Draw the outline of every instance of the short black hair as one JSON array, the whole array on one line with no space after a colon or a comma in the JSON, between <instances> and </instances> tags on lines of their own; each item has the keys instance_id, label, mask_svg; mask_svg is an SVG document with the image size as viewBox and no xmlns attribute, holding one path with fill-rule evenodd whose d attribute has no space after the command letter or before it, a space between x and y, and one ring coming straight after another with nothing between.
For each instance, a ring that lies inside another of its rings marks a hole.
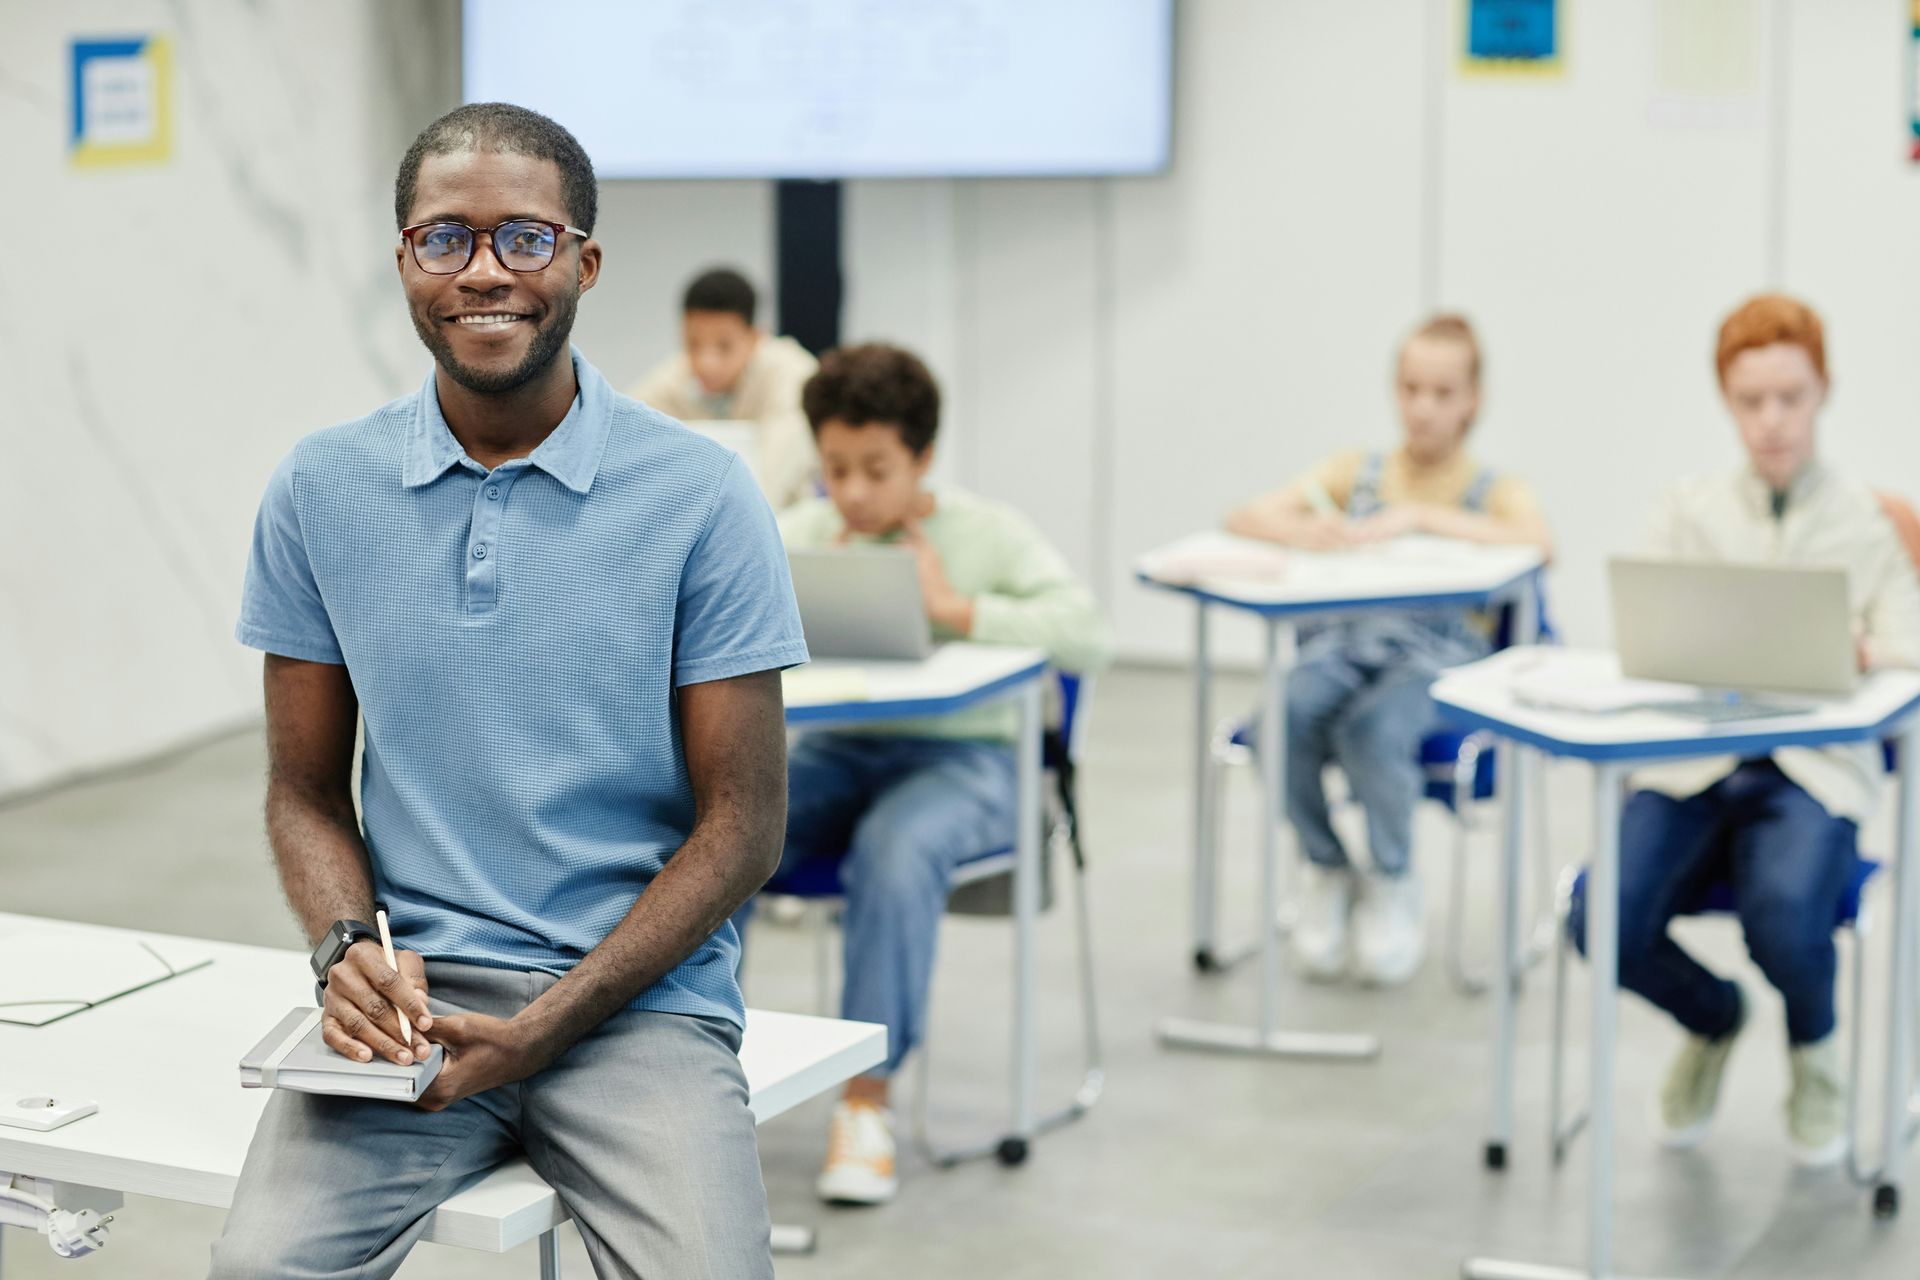
<instances>
[{"instance_id":1,"label":"short black hair","mask_svg":"<svg viewBox=\"0 0 1920 1280\"><path fill-rule=\"evenodd\" d=\"M692 280L685 290L682 307L683 313L698 311L737 314L750 326L754 323L757 302L756 293L752 285L743 274L734 269L721 267L706 270Z\"/></svg>"},{"instance_id":2,"label":"short black hair","mask_svg":"<svg viewBox=\"0 0 1920 1280\"><path fill-rule=\"evenodd\" d=\"M910 452L919 457L933 444L938 429L940 398L938 386L924 363L910 351L878 342L831 350L821 359L819 369L805 384L802 394L803 407L815 436L826 421L837 420L856 427L877 423L894 428Z\"/></svg>"},{"instance_id":3,"label":"short black hair","mask_svg":"<svg viewBox=\"0 0 1920 1280\"><path fill-rule=\"evenodd\" d=\"M569 224L590 233L597 219L597 185L591 161L577 139L568 130L543 114L512 104L493 102L464 105L436 119L417 136L401 161L395 184L396 226L406 227L415 202L418 174L425 157L471 151L504 152L553 161L560 171L562 196Z\"/></svg>"}]
</instances>

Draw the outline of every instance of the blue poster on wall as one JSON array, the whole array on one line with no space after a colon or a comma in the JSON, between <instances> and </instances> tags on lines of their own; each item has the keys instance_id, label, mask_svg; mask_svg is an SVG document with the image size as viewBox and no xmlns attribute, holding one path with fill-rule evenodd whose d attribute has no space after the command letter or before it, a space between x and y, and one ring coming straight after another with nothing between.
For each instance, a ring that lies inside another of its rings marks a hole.
<instances>
[{"instance_id":1,"label":"blue poster on wall","mask_svg":"<svg viewBox=\"0 0 1920 1280\"><path fill-rule=\"evenodd\" d=\"M1491 70L1557 71L1562 56L1559 0L1466 0L1464 66L1472 71Z\"/></svg>"},{"instance_id":2,"label":"blue poster on wall","mask_svg":"<svg viewBox=\"0 0 1920 1280\"><path fill-rule=\"evenodd\" d=\"M151 34L107 39L74 39L70 45L71 123L68 148L71 163L79 168L165 162L171 151L171 50L166 36Z\"/></svg>"}]
</instances>

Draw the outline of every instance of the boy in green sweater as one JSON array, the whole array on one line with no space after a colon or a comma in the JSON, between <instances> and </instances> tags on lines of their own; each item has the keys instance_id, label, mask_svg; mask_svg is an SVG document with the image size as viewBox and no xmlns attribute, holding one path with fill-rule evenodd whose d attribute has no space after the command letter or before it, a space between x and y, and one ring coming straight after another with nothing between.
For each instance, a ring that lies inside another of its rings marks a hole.
<instances>
[{"instance_id":1,"label":"boy in green sweater","mask_svg":"<svg viewBox=\"0 0 1920 1280\"><path fill-rule=\"evenodd\" d=\"M1013 844L1016 791L1013 709L991 706L936 719L862 725L858 732L816 732L800 738L789 753L789 812L782 874L813 858L842 859L841 878L846 895L842 1016L888 1026L888 1058L880 1068L850 1082L832 1121L829 1154L817 1188L825 1200L883 1203L897 1190L888 1080L922 1038L938 930L954 870L969 858ZM830 352L803 391L803 405L820 454L827 495L789 510L779 523L789 549L877 543L907 545L916 556L923 599L937 639L1042 648L1061 669L1085 673L1101 667L1110 657L1110 633L1090 593L1075 581L1062 558L1024 517L1003 506L949 487L926 488L939 414L939 391L922 361L903 349L873 343Z\"/></svg>"}]
</instances>

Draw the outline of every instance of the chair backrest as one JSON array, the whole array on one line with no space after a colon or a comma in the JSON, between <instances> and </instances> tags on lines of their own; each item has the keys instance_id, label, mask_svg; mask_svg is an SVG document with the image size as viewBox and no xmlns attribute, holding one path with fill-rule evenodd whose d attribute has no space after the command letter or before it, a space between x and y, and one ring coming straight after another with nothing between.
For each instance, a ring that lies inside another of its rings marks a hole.
<instances>
[{"instance_id":1,"label":"chair backrest","mask_svg":"<svg viewBox=\"0 0 1920 1280\"><path fill-rule=\"evenodd\" d=\"M1889 492L1874 490L1874 496L1883 513L1892 525L1915 568L1920 571L1920 514L1903 498Z\"/></svg>"},{"instance_id":2,"label":"chair backrest","mask_svg":"<svg viewBox=\"0 0 1920 1280\"><path fill-rule=\"evenodd\" d=\"M1067 759L1077 762L1082 756L1085 733L1085 718L1082 714L1082 703L1091 699L1094 677L1062 671L1055 671L1060 709L1060 722L1056 729Z\"/></svg>"},{"instance_id":3,"label":"chair backrest","mask_svg":"<svg viewBox=\"0 0 1920 1280\"><path fill-rule=\"evenodd\" d=\"M1495 628L1492 642L1494 650L1502 650L1516 643L1519 606L1516 601L1510 600L1500 605L1495 614ZM1532 597L1535 607L1535 623L1536 643L1549 644L1558 642L1558 637L1547 609L1544 576L1536 575L1533 586Z\"/></svg>"}]
</instances>

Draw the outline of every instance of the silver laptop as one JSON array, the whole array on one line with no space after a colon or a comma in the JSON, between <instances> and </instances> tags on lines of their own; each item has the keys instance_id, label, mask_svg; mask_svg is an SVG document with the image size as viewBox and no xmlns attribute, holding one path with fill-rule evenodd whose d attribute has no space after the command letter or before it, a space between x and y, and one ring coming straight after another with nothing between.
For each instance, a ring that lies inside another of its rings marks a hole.
<instances>
[{"instance_id":1,"label":"silver laptop","mask_svg":"<svg viewBox=\"0 0 1920 1280\"><path fill-rule=\"evenodd\" d=\"M931 654L933 644L912 551L894 547L850 547L827 549L803 549L789 551L791 574L808 650L815 658L869 660L920 660Z\"/></svg>"},{"instance_id":2,"label":"silver laptop","mask_svg":"<svg viewBox=\"0 0 1920 1280\"><path fill-rule=\"evenodd\" d=\"M1740 693L1846 695L1856 687L1858 675L1846 572L1841 568L1783 567L1614 557L1609 563L1614 637L1623 676L1675 682ZM1721 697L1708 697L1684 710L1718 720L1803 711L1814 705L1806 700Z\"/></svg>"}]
</instances>

